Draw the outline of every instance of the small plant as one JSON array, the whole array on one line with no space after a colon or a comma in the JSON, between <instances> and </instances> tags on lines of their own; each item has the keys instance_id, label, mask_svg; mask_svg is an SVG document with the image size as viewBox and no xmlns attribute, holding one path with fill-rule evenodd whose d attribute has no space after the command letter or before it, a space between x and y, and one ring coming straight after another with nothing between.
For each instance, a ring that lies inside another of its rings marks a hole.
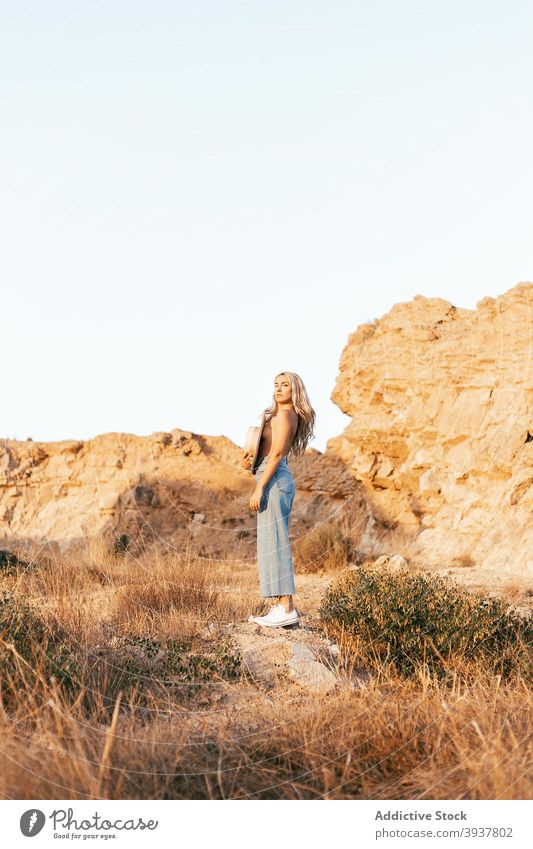
<instances>
[{"instance_id":1,"label":"small plant","mask_svg":"<svg viewBox=\"0 0 533 849\"><path fill-rule=\"evenodd\" d=\"M345 573L327 590L318 613L323 624L336 639L346 635L363 655L393 663L399 672L406 676L414 675L420 666L425 665L441 677L458 660L481 663L496 674L510 678L515 672L531 678L531 650L533 634L533 614L525 618L509 610L502 600L472 593L449 580L436 575L413 574L409 570L393 571L362 567Z\"/></svg>"},{"instance_id":2,"label":"small plant","mask_svg":"<svg viewBox=\"0 0 533 849\"><path fill-rule=\"evenodd\" d=\"M58 629L53 633L37 613L24 600L9 592L4 592L0 597L0 677L7 693L14 685L18 691L25 681L31 684L39 673L47 680L53 677L68 689L75 690L78 686L76 660L66 640L66 636Z\"/></svg>"},{"instance_id":3,"label":"small plant","mask_svg":"<svg viewBox=\"0 0 533 849\"><path fill-rule=\"evenodd\" d=\"M158 640L146 634L129 633L114 637L96 651L93 669L93 680L99 669L102 677L103 670L107 668L107 680L112 679L112 689L129 694L136 690L143 700L150 692L171 693L180 700L195 699L207 691L197 683L210 685L220 680L237 680L240 675L241 658L228 641L222 640L215 644L190 636Z\"/></svg>"},{"instance_id":4,"label":"small plant","mask_svg":"<svg viewBox=\"0 0 533 849\"><path fill-rule=\"evenodd\" d=\"M151 660L157 656L161 650L161 643L147 635L130 634L127 639L129 643L139 648L144 656Z\"/></svg>"},{"instance_id":5,"label":"small plant","mask_svg":"<svg viewBox=\"0 0 533 849\"><path fill-rule=\"evenodd\" d=\"M183 638L179 639L169 639L167 643L168 657L167 655L166 671L190 681L209 681L220 677L227 680L235 680L239 678L241 661L239 656L228 641L219 641L213 646L195 645L193 638Z\"/></svg>"},{"instance_id":6,"label":"small plant","mask_svg":"<svg viewBox=\"0 0 533 849\"><path fill-rule=\"evenodd\" d=\"M18 574L21 569L27 570L36 568L36 562L31 563L21 559L15 553L8 550L2 549L0 552L0 574L5 575L13 575Z\"/></svg>"},{"instance_id":7,"label":"small plant","mask_svg":"<svg viewBox=\"0 0 533 849\"><path fill-rule=\"evenodd\" d=\"M127 534L122 534L117 538L115 540L113 550L115 555L119 555L124 554L127 552L130 541Z\"/></svg>"}]
</instances>

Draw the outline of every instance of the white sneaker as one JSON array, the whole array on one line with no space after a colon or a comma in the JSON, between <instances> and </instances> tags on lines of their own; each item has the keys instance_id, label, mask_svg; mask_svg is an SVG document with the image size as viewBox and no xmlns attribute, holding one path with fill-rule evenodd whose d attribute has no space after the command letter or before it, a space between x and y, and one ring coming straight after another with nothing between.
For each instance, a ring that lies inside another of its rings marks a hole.
<instances>
[{"instance_id":1,"label":"white sneaker","mask_svg":"<svg viewBox=\"0 0 533 849\"><path fill-rule=\"evenodd\" d=\"M299 622L299 617L295 608L288 613L282 604L278 603L271 608L267 615L252 617L255 623L269 627L283 627L295 624Z\"/></svg>"}]
</instances>

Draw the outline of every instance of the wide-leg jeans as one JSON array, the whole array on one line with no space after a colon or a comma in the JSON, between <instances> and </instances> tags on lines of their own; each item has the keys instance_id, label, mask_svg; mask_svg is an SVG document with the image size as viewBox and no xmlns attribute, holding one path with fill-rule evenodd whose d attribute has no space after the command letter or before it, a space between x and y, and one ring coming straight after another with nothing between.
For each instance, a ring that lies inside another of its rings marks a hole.
<instances>
[{"instance_id":1,"label":"wide-leg jeans","mask_svg":"<svg viewBox=\"0 0 533 849\"><path fill-rule=\"evenodd\" d=\"M292 557L289 538L289 521L295 494L295 483L286 458L283 457L264 491L257 514L257 555L261 597L268 597L290 595L294 594L294 579ZM268 462L268 456L263 458L253 474L258 483Z\"/></svg>"}]
</instances>

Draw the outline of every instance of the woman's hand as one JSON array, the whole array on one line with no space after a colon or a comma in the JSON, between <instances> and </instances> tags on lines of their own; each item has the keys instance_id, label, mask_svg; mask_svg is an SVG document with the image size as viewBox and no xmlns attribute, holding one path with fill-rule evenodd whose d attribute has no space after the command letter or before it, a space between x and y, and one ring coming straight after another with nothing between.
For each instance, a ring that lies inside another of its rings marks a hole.
<instances>
[{"instance_id":1,"label":"woman's hand","mask_svg":"<svg viewBox=\"0 0 533 849\"><path fill-rule=\"evenodd\" d=\"M251 511L256 512L259 510L261 501L264 491L262 485L257 485L250 499L249 506Z\"/></svg>"},{"instance_id":2,"label":"woman's hand","mask_svg":"<svg viewBox=\"0 0 533 849\"><path fill-rule=\"evenodd\" d=\"M252 452L244 453L243 451L243 456L241 460L241 466L247 470L251 470L252 456L253 458Z\"/></svg>"}]
</instances>

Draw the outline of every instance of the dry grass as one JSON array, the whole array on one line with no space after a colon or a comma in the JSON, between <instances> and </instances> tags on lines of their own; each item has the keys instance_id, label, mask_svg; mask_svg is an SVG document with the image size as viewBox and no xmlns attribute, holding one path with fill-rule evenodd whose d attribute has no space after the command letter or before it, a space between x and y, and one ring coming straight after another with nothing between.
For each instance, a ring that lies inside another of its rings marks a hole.
<instances>
[{"instance_id":1,"label":"dry grass","mask_svg":"<svg viewBox=\"0 0 533 849\"><path fill-rule=\"evenodd\" d=\"M351 537L344 526L342 519L338 519L321 524L304 536L296 540L292 546L295 566L299 574L332 574L343 570L349 565L353 552Z\"/></svg>"},{"instance_id":2,"label":"dry grass","mask_svg":"<svg viewBox=\"0 0 533 849\"><path fill-rule=\"evenodd\" d=\"M394 799L525 799L531 797L531 693L521 677L510 683L475 666L441 681L425 672L406 680L377 662L363 668L338 668L342 685L329 696L312 696L287 683L266 694L242 678L187 680L185 673L175 676L172 685L156 672L156 660L149 661L144 675L116 662L106 648L117 638L128 633L155 643L168 638L195 646L197 656L218 644L200 636L207 623L244 620L254 605L257 591L256 574L181 552L148 552L136 559L113 554L91 543L83 553L53 557L38 569L2 577L1 585L15 597L29 599L48 627L64 629L77 663L76 687L59 687L36 646L30 662L6 639L0 644L12 660L3 670L0 704L0 792L4 798L31 799L129 798ZM15 702L4 701L6 675L10 675ZM287 699L287 686L292 686L299 697ZM362 685L352 686L358 675Z\"/></svg>"}]
</instances>

